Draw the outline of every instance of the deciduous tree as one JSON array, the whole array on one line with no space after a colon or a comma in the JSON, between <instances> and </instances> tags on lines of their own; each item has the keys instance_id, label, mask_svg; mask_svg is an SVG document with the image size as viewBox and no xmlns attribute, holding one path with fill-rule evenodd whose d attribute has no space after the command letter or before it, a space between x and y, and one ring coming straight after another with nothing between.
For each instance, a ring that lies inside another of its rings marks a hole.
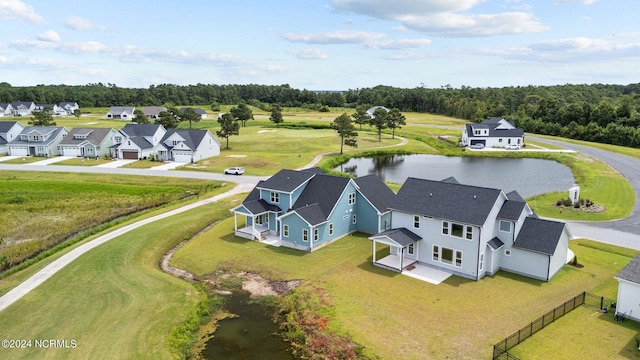
<instances>
[{"instance_id":1,"label":"deciduous tree","mask_svg":"<svg viewBox=\"0 0 640 360\"><path fill-rule=\"evenodd\" d=\"M167 129L173 128L177 128L180 122L180 114L178 110L174 107L167 107L167 110L160 112L159 117L154 123L160 124Z\"/></svg>"},{"instance_id":2,"label":"deciduous tree","mask_svg":"<svg viewBox=\"0 0 640 360\"><path fill-rule=\"evenodd\" d=\"M53 119L53 112L51 108L45 108L40 111L36 111L32 113L33 117L32 116L31 120L27 123L32 126L56 126L56 122Z\"/></svg>"},{"instance_id":3,"label":"deciduous tree","mask_svg":"<svg viewBox=\"0 0 640 360\"><path fill-rule=\"evenodd\" d=\"M191 130L192 126L192 122L199 122L201 118L200 114L199 114L192 108L186 108L183 112L182 110L180 115L181 121L188 121L189 123L189 127Z\"/></svg>"},{"instance_id":4,"label":"deciduous tree","mask_svg":"<svg viewBox=\"0 0 640 360\"><path fill-rule=\"evenodd\" d=\"M220 130L216 131L217 136L226 139L226 148L229 149L229 137L235 135L239 135L239 129L240 127L238 122L231 113L225 113L217 120L221 127Z\"/></svg>"},{"instance_id":5,"label":"deciduous tree","mask_svg":"<svg viewBox=\"0 0 640 360\"><path fill-rule=\"evenodd\" d=\"M399 109L395 108L394 108L387 113L387 127L392 129L392 138L395 138L395 129L400 129L402 125L406 125L406 120L405 116L401 113Z\"/></svg>"},{"instance_id":6,"label":"deciduous tree","mask_svg":"<svg viewBox=\"0 0 640 360\"><path fill-rule=\"evenodd\" d=\"M381 142L381 134L382 130L386 128L387 124L388 110L383 108L379 108L374 111L373 115L370 120L370 125L374 126L377 130L379 142Z\"/></svg>"},{"instance_id":7,"label":"deciduous tree","mask_svg":"<svg viewBox=\"0 0 640 360\"><path fill-rule=\"evenodd\" d=\"M132 121L137 123L140 124L148 124L149 122L149 120L147 116L143 111L139 109L135 109L133 113L134 115L134 117Z\"/></svg>"},{"instance_id":8,"label":"deciduous tree","mask_svg":"<svg viewBox=\"0 0 640 360\"><path fill-rule=\"evenodd\" d=\"M254 119L253 114L251 110L246 104L242 103L241 102L238 106L231 109L230 112L236 120L241 121L243 127L246 127L246 121L252 119L250 120Z\"/></svg>"},{"instance_id":9,"label":"deciduous tree","mask_svg":"<svg viewBox=\"0 0 640 360\"><path fill-rule=\"evenodd\" d=\"M344 113L336 118L331 125L334 130L336 130L341 139L340 155L342 154L344 145L355 147L357 147L357 138L358 134L355 129L351 117L345 113Z\"/></svg>"}]
</instances>

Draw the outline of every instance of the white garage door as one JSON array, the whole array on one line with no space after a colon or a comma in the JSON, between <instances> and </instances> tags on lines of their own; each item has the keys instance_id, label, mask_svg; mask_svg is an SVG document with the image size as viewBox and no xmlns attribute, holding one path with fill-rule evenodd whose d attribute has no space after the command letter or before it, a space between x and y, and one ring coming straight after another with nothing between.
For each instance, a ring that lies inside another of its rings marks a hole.
<instances>
[{"instance_id":1,"label":"white garage door","mask_svg":"<svg viewBox=\"0 0 640 360\"><path fill-rule=\"evenodd\" d=\"M191 161L191 153L189 152L175 152L174 155L174 161L184 163L190 163Z\"/></svg>"},{"instance_id":2,"label":"white garage door","mask_svg":"<svg viewBox=\"0 0 640 360\"><path fill-rule=\"evenodd\" d=\"M61 155L64 156L81 156L81 153L80 148L76 147L62 147L61 150Z\"/></svg>"},{"instance_id":3,"label":"white garage door","mask_svg":"<svg viewBox=\"0 0 640 360\"><path fill-rule=\"evenodd\" d=\"M14 156L27 156L28 154L28 148L26 147L11 147L9 150L9 155Z\"/></svg>"}]
</instances>

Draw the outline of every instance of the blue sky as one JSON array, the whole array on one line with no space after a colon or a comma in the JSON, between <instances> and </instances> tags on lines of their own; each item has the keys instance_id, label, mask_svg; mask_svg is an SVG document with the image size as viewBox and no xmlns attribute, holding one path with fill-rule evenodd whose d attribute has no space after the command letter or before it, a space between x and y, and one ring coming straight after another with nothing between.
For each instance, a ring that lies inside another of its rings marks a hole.
<instances>
[{"instance_id":1,"label":"blue sky","mask_svg":"<svg viewBox=\"0 0 640 360\"><path fill-rule=\"evenodd\" d=\"M159 84L288 84L295 88L315 90L340 90L386 85L404 88L454 86L489 87L599 83L624 84L640 82L640 28L637 17L640 12L640 1L634 0L259 0L192 0L174 1L0 0L0 80L18 86L45 84L81 85L101 82L126 87L146 87Z\"/></svg>"}]
</instances>

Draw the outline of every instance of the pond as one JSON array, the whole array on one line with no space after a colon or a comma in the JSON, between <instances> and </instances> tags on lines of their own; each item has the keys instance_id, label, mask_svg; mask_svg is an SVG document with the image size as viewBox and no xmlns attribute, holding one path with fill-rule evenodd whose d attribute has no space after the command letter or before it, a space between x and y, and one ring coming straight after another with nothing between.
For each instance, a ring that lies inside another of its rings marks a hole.
<instances>
[{"instance_id":1,"label":"pond","mask_svg":"<svg viewBox=\"0 0 640 360\"><path fill-rule=\"evenodd\" d=\"M549 192L566 191L575 184L575 180L570 169L566 166L551 160L520 158L494 158L450 157L435 155L395 155L386 157L364 158L352 158L347 163L333 169L345 172L358 176L376 174L384 181L402 184L409 177L413 177L434 180L441 180L453 176L462 184L501 189L506 193L517 190L520 195L526 198Z\"/></svg>"},{"instance_id":2,"label":"pond","mask_svg":"<svg viewBox=\"0 0 640 360\"><path fill-rule=\"evenodd\" d=\"M288 350L290 345L277 335L278 325L272 321L272 308L258 302L251 301L248 293L239 291L229 296L225 302L225 309L239 317L221 320L213 338L208 341L201 355L205 359L224 359L229 360L238 359L246 359L282 360L296 359Z\"/></svg>"}]
</instances>

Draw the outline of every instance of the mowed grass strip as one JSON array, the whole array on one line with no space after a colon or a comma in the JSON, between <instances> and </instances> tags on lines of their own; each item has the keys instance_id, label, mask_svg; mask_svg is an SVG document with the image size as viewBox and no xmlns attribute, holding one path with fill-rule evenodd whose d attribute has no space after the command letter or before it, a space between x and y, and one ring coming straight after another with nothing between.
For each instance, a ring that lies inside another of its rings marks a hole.
<instances>
[{"instance_id":1,"label":"mowed grass strip","mask_svg":"<svg viewBox=\"0 0 640 360\"><path fill-rule=\"evenodd\" d=\"M228 215L229 204L220 202L208 205L144 226L110 241L90 251L70 264L23 298L3 311L0 317L0 339L57 339L76 340L77 347L70 349L2 349L3 358L20 359L170 359L174 358L167 345L167 337L172 327L178 325L192 312L199 297L196 289L192 284L164 273L159 268L159 261L162 255L181 241L189 238L218 218Z\"/></svg>"},{"instance_id":2,"label":"mowed grass strip","mask_svg":"<svg viewBox=\"0 0 640 360\"><path fill-rule=\"evenodd\" d=\"M4 240L0 251L0 257L7 259L0 265L0 269L19 263L27 258L60 242L75 234L119 217L129 215L141 210L157 206L181 199L192 193L202 193L216 186L215 182L190 179L129 176L99 174L19 172L13 171L0 171L0 191L3 195L0 199L0 237Z\"/></svg>"},{"instance_id":3,"label":"mowed grass strip","mask_svg":"<svg viewBox=\"0 0 640 360\"><path fill-rule=\"evenodd\" d=\"M271 279L301 279L316 282L326 289L335 308L335 317L329 326L336 332L352 335L354 340L385 359L414 359L435 358L476 359L490 357L493 345L526 324L579 293L587 291L611 298L616 296L617 283L612 277L635 255L634 251L612 247L601 247L596 243L585 241L573 241L569 244L585 267L580 269L567 266L548 283L504 272L477 282L453 276L440 285L434 285L372 266L371 242L362 234L349 235L312 253L307 253L286 248L273 247L233 236L233 219L227 219L205 233L198 236L177 252L171 263L203 276L218 269L257 272ZM388 250L380 249L377 256L381 258ZM586 357L589 349L579 349Z\"/></svg>"}]
</instances>

